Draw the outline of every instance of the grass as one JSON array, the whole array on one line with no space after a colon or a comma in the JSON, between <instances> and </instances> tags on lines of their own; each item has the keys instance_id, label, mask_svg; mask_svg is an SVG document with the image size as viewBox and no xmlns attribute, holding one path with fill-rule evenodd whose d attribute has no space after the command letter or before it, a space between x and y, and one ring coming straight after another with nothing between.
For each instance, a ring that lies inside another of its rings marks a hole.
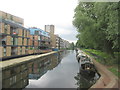
<instances>
[{"instance_id":1,"label":"grass","mask_svg":"<svg viewBox=\"0 0 120 90\"><path fill-rule=\"evenodd\" d=\"M93 59L94 57L97 62L98 60L98 62L103 64L108 67L108 69L112 72L117 76L120 78L120 73L118 69L118 65L119 67L120 65L117 63L120 62L119 57L120 59L120 52L114 52L115 58L113 58L109 55L106 53L99 50L89 49L81 49L84 51L89 55L93 57ZM91 54L89 52L93 53L94 54L95 54L100 57L102 58L97 58L99 57L94 56ZM88 52L86 51L90 51Z\"/></svg>"},{"instance_id":2,"label":"grass","mask_svg":"<svg viewBox=\"0 0 120 90\"><path fill-rule=\"evenodd\" d=\"M108 69L112 72L117 76L120 78L120 71L119 73L118 68L114 67L109 67Z\"/></svg>"}]
</instances>

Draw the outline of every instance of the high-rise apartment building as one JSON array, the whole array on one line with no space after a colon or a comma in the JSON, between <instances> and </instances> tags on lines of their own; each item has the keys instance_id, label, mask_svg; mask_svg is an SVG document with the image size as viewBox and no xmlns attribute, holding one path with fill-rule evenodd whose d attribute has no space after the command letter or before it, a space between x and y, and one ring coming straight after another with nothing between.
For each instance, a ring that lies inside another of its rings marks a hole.
<instances>
[{"instance_id":1,"label":"high-rise apartment building","mask_svg":"<svg viewBox=\"0 0 120 90\"><path fill-rule=\"evenodd\" d=\"M65 40L64 40L60 37L58 36L60 35L55 35L54 33L55 29L54 25L45 25L45 31L50 33L51 44L52 48L62 49L63 48L69 48L69 42Z\"/></svg>"},{"instance_id":2,"label":"high-rise apartment building","mask_svg":"<svg viewBox=\"0 0 120 90\"><path fill-rule=\"evenodd\" d=\"M52 48L56 48L56 36L54 34L54 29L55 31L54 27L55 29L54 25L45 25L45 31L49 33L50 34L51 46Z\"/></svg>"},{"instance_id":3,"label":"high-rise apartment building","mask_svg":"<svg viewBox=\"0 0 120 90\"><path fill-rule=\"evenodd\" d=\"M55 26L53 25L45 25L45 31L51 33L49 34L54 34L54 30Z\"/></svg>"}]
</instances>

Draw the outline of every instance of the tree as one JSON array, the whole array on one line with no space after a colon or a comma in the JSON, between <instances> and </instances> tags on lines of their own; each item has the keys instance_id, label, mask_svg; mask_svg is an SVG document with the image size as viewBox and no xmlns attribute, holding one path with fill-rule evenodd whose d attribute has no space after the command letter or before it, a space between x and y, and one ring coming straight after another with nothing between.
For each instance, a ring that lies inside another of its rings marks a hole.
<instances>
[{"instance_id":1,"label":"tree","mask_svg":"<svg viewBox=\"0 0 120 90\"><path fill-rule=\"evenodd\" d=\"M74 46L75 48L73 41L70 46L72 50L74 50Z\"/></svg>"},{"instance_id":2,"label":"tree","mask_svg":"<svg viewBox=\"0 0 120 90\"><path fill-rule=\"evenodd\" d=\"M118 36L120 36L118 29L118 10L120 10L119 6L117 2L86 2L80 2L77 7L76 6L75 13L73 23L74 26L76 27L79 34L77 35L78 41L76 42L87 48L93 48L102 50L106 52L114 57L114 55L113 51L115 48L119 48L118 45Z\"/></svg>"}]
</instances>

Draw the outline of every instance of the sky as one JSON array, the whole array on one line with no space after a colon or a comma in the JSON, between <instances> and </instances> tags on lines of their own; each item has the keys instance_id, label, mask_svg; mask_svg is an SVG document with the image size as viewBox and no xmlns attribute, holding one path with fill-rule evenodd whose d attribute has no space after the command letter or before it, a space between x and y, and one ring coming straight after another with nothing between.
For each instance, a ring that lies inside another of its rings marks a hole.
<instances>
[{"instance_id":1,"label":"sky","mask_svg":"<svg viewBox=\"0 0 120 90\"><path fill-rule=\"evenodd\" d=\"M72 25L73 18L74 14L74 10L78 3L78 0L0 0L0 10L11 14L22 18L24 19L24 23L25 27L32 27L32 26L40 28L44 30L44 25L55 25L55 34L57 34L62 38L69 41L70 42L74 42L74 44L77 40L76 36L77 34L76 28Z\"/></svg>"}]
</instances>

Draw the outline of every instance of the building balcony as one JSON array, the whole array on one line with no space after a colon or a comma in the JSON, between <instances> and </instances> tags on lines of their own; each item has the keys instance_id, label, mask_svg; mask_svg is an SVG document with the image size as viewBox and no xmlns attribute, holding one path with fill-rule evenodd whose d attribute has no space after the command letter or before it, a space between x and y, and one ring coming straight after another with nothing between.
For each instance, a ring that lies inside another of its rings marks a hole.
<instances>
[{"instance_id":1,"label":"building balcony","mask_svg":"<svg viewBox=\"0 0 120 90\"><path fill-rule=\"evenodd\" d=\"M43 47L47 47L47 44L41 44L38 46Z\"/></svg>"},{"instance_id":2,"label":"building balcony","mask_svg":"<svg viewBox=\"0 0 120 90\"><path fill-rule=\"evenodd\" d=\"M11 33L9 34L13 36L18 36L18 34L19 33L13 32Z\"/></svg>"},{"instance_id":3,"label":"building balcony","mask_svg":"<svg viewBox=\"0 0 120 90\"><path fill-rule=\"evenodd\" d=\"M2 46L6 45L6 41L2 41Z\"/></svg>"},{"instance_id":4,"label":"building balcony","mask_svg":"<svg viewBox=\"0 0 120 90\"><path fill-rule=\"evenodd\" d=\"M39 40L42 42L50 42L50 40L49 40L43 39L45 40Z\"/></svg>"},{"instance_id":5,"label":"building balcony","mask_svg":"<svg viewBox=\"0 0 120 90\"><path fill-rule=\"evenodd\" d=\"M22 25L12 21L3 19L0 21L1 22L8 24L13 27L18 28L24 29L28 30L28 29L22 26Z\"/></svg>"}]
</instances>

